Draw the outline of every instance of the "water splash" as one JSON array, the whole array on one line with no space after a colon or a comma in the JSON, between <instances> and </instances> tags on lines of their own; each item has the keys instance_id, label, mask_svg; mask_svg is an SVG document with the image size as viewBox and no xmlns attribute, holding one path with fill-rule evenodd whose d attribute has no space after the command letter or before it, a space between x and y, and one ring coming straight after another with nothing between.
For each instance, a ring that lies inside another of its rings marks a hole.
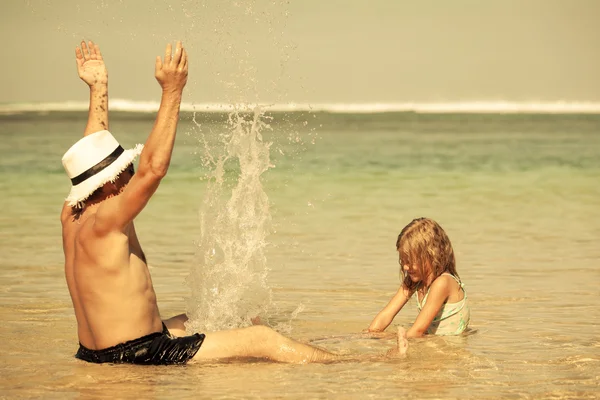
<instances>
[{"instance_id":1,"label":"water splash","mask_svg":"<svg viewBox=\"0 0 600 400\"><path fill-rule=\"evenodd\" d=\"M263 189L260 176L273 166L270 161L270 143L263 141L261 132L270 128L267 119L260 107L249 110L236 110L229 115L227 131L220 134L216 143L212 143L201 133L201 142L204 149L203 162L209 169L207 186L200 214L201 235L197 245L197 262L193 266L187 281L192 293L187 302L187 312L189 319L185 326L191 331L211 331L249 326L255 316L266 318L272 302L272 292L267 283L268 271L264 251L271 221L268 196Z\"/></svg>"}]
</instances>

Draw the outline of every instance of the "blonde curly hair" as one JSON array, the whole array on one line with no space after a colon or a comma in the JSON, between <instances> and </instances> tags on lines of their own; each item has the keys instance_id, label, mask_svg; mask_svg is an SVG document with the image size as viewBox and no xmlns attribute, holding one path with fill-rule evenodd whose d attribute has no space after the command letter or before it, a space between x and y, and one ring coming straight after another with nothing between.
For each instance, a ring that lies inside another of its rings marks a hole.
<instances>
[{"instance_id":1,"label":"blonde curly hair","mask_svg":"<svg viewBox=\"0 0 600 400\"><path fill-rule=\"evenodd\" d=\"M401 275L404 286L411 292L415 292L420 282L413 282L407 274L403 271L402 265L414 265L421 270L421 276L433 276L432 282L443 273L449 273L460 279L456 271L456 264L454 252L449 238L445 232L439 224L433 220L428 218L418 218L413 220L406 226L401 231L396 242L396 248L399 253L401 267L400 268Z\"/></svg>"}]
</instances>

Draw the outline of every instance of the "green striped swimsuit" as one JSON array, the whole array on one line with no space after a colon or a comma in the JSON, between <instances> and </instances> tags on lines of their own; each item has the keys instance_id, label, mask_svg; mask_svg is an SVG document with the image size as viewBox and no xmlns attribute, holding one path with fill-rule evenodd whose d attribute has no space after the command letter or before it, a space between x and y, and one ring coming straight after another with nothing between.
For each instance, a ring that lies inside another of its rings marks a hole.
<instances>
[{"instance_id":1,"label":"green striped swimsuit","mask_svg":"<svg viewBox=\"0 0 600 400\"><path fill-rule=\"evenodd\" d=\"M470 308L467 302L467 295L462 282L454 276L448 273L443 273L450 276L460 285L465 297L461 301L454 303L444 303L440 310L426 331L428 334L443 335L457 335L461 333L467 328L470 321ZM425 305L429 291L429 289L421 302L419 302L417 294L417 305L419 313Z\"/></svg>"}]
</instances>

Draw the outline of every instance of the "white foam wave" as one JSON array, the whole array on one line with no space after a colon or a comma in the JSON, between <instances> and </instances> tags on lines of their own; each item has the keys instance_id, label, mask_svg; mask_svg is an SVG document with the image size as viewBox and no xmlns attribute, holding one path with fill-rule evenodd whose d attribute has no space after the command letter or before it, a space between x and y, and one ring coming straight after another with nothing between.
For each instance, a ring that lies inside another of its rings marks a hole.
<instances>
[{"instance_id":1,"label":"white foam wave","mask_svg":"<svg viewBox=\"0 0 600 400\"><path fill-rule=\"evenodd\" d=\"M543 102L476 101L471 102L395 103L297 103L275 104L260 104L263 109L275 112L319 112L361 114L370 114L396 112L407 112L439 114L458 113L485 113L504 114L527 113L570 114L582 113L587 114L600 114L600 102L571 102L567 101ZM89 103L85 102L66 101L68 102L28 103L0 104L0 114L15 114L27 112L58 112L87 111ZM114 99L110 101L110 111L116 111L140 113L155 113L159 107L159 102L151 101L135 101L123 99ZM238 109L252 109L259 104L193 103L183 103L181 107L182 111L194 112L228 112Z\"/></svg>"}]
</instances>

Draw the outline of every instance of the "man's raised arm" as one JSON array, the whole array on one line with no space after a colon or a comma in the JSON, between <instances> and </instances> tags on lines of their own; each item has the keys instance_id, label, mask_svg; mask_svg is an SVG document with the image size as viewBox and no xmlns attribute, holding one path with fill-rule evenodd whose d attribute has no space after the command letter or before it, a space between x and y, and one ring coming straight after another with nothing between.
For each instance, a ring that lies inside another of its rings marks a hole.
<instances>
[{"instance_id":1,"label":"man's raised arm","mask_svg":"<svg viewBox=\"0 0 600 400\"><path fill-rule=\"evenodd\" d=\"M76 59L78 75L90 88L90 97L88 121L84 132L84 136L103 130L108 130L108 74L99 47L90 40L86 46L85 41L81 41L81 46L76 46Z\"/></svg>"},{"instance_id":2,"label":"man's raised arm","mask_svg":"<svg viewBox=\"0 0 600 400\"><path fill-rule=\"evenodd\" d=\"M158 56L156 60L155 76L162 89L161 101L155 123L141 153L138 169L121 194L104 202L99 208L96 215L95 230L99 234L114 230L123 230L141 211L159 186L161 180L166 174L169 167L177 129L182 93L187 81L188 69L187 53L183 48L181 42L177 42L174 54L171 44L167 44L164 61Z\"/></svg>"},{"instance_id":3,"label":"man's raised arm","mask_svg":"<svg viewBox=\"0 0 600 400\"><path fill-rule=\"evenodd\" d=\"M170 163L178 121L183 89L186 85L188 68L187 54L180 41L178 41L173 55L171 43L167 45L163 62L159 56L156 58L155 71L155 76L162 89L161 103L153 129L145 144L144 149L140 157L139 170L147 169L156 175L162 177L166 174Z\"/></svg>"},{"instance_id":4,"label":"man's raised arm","mask_svg":"<svg viewBox=\"0 0 600 400\"><path fill-rule=\"evenodd\" d=\"M90 91L90 95L88 119L84 132L84 136L103 130L109 130L108 119L108 74L99 47L90 40L88 45L83 40L75 51L78 76L89 86ZM61 219L67 219L71 214L71 207L65 201L61 214Z\"/></svg>"}]
</instances>

